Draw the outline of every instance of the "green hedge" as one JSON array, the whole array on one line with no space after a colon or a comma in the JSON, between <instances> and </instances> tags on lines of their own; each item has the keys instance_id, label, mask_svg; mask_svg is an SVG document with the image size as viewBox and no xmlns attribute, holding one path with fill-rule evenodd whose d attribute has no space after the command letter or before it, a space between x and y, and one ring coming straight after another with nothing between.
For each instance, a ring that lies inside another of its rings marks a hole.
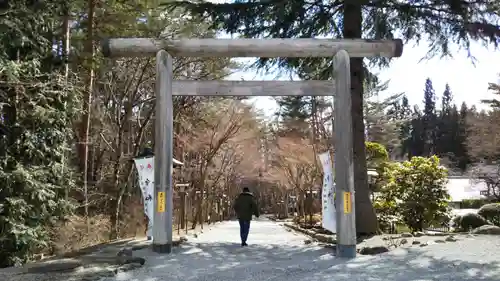
<instances>
[{"instance_id":1,"label":"green hedge","mask_svg":"<svg viewBox=\"0 0 500 281\"><path fill-rule=\"evenodd\" d=\"M460 208L463 209L478 209L482 207L484 205L488 203L488 201L487 200L473 199L467 199L460 202Z\"/></svg>"}]
</instances>

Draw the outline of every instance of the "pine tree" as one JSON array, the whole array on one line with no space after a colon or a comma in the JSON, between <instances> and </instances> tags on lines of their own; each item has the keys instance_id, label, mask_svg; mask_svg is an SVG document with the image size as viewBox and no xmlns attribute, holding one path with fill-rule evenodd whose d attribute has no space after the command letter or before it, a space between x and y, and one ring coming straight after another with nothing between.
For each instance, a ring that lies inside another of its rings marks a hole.
<instances>
[{"instance_id":1,"label":"pine tree","mask_svg":"<svg viewBox=\"0 0 500 281\"><path fill-rule=\"evenodd\" d=\"M232 3L218 4L203 2L179 1L167 4L171 7L183 6L189 9L195 16L208 17L215 27L219 27L230 34L238 33L245 37L306 38L325 36L336 38L361 38L364 33L370 38L393 38L396 32L403 35L404 39L418 39L427 34L431 42L430 54L441 52L448 55L450 42L458 42L468 49L471 39L481 39L486 42L497 42L499 25L495 25L496 7L493 2L485 0L470 2L455 0L445 2L439 1L430 2L422 0L407 2L385 0L379 1L313 1L297 0L281 1L239 0ZM363 116L363 86L365 75L362 58L351 58L351 75L354 161L354 167L356 194L356 228L359 233L375 233L377 229L376 217L370 200L367 180L364 136L365 132ZM296 71L300 77L307 77L317 79L326 79L331 77L331 59L310 58L306 59L285 58L273 59L262 58L259 66L273 64ZM384 64L388 60L378 59Z\"/></svg>"},{"instance_id":2,"label":"pine tree","mask_svg":"<svg viewBox=\"0 0 500 281\"><path fill-rule=\"evenodd\" d=\"M72 171L64 162L63 158L70 148L73 135L71 123L76 117L78 103L76 90L66 83L60 74L62 57L53 51L53 39L57 38L60 9L63 3L55 1L46 1L34 6L25 6L26 1L18 1L3 12L0 21L0 47L0 63L2 67L0 71L0 123L2 130L0 137L0 222L0 267L9 266L26 262L36 251L46 247L49 241L48 228L71 211L71 203L65 199L66 190L74 186Z\"/></svg>"},{"instance_id":3,"label":"pine tree","mask_svg":"<svg viewBox=\"0 0 500 281\"><path fill-rule=\"evenodd\" d=\"M279 117L281 130L288 135L292 135L300 137L304 137L308 135L309 129L309 125L306 120L311 117L310 105L310 101L306 97L302 96L286 96L277 98L276 100L280 109L278 113L277 113Z\"/></svg>"},{"instance_id":4,"label":"pine tree","mask_svg":"<svg viewBox=\"0 0 500 281\"><path fill-rule=\"evenodd\" d=\"M423 121L423 115L418 106L414 106L412 119L410 125L411 130L410 134L410 138L408 148L408 159L410 159L414 156L420 156L424 155L425 147L426 147L425 142L426 141L425 136L425 129Z\"/></svg>"},{"instance_id":5,"label":"pine tree","mask_svg":"<svg viewBox=\"0 0 500 281\"><path fill-rule=\"evenodd\" d=\"M394 106L398 106L403 94L394 94L380 101L379 98L380 93L387 90L389 81L382 83L378 83L378 81L374 81L366 86L364 112L367 137L367 141L377 143L383 145L388 151L389 155L393 156L400 147L400 139L398 136L399 132L400 120L398 120L399 111Z\"/></svg>"},{"instance_id":6,"label":"pine tree","mask_svg":"<svg viewBox=\"0 0 500 281\"><path fill-rule=\"evenodd\" d=\"M470 156L469 156L466 142L467 140L467 121L469 110L465 102L463 102L457 116L458 122L458 131L455 142L459 145L455 152L457 160L457 166L463 171L467 170L467 165L471 163ZM472 113L475 111L475 107L471 108Z\"/></svg>"},{"instance_id":7,"label":"pine tree","mask_svg":"<svg viewBox=\"0 0 500 281\"><path fill-rule=\"evenodd\" d=\"M449 84L448 83L445 85L445 89L443 93L441 106L441 110L442 116L444 116L450 113L451 105L452 107L453 97Z\"/></svg>"},{"instance_id":8,"label":"pine tree","mask_svg":"<svg viewBox=\"0 0 500 281\"><path fill-rule=\"evenodd\" d=\"M392 107L389 111L389 114L394 114L395 118L399 125L398 132L398 137L401 144L399 151L397 154L397 158L409 157L411 149L412 127L412 110L409 104L408 98L404 94L400 101L394 103Z\"/></svg>"},{"instance_id":9,"label":"pine tree","mask_svg":"<svg viewBox=\"0 0 500 281\"><path fill-rule=\"evenodd\" d=\"M435 151L439 156L439 157L450 161L450 169L457 168L464 171L469 161L468 159L466 145L466 126L465 119L462 120L461 116L455 104L453 104L453 95L449 85L447 83L441 99L441 108L439 113L436 117L437 126L436 133ZM463 102L462 107L463 114L466 115L467 111L467 106Z\"/></svg>"},{"instance_id":10,"label":"pine tree","mask_svg":"<svg viewBox=\"0 0 500 281\"><path fill-rule=\"evenodd\" d=\"M500 109L500 102L498 99L494 98L492 99L487 99L481 100L481 103L489 105L491 108L496 109ZM500 84L498 83L489 83L488 89L496 96L499 96L500 94Z\"/></svg>"},{"instance_id":11,"label":"pine tree","mask_svg":"<svg viewBox=\"0 0 500 281\"><path fill-rule=\"evenodd\" d=\"M452 113L453 108L452 103L452 99L453 99L451 90L448 84L446 84L441 101L441 109L437 118L436 145L435 143L436 154L443 158L445 157L452 158L454 157L453 144L452 146L453 136L457 134L452 130L456 129L456 126L454 118L455 117Z\"/></svg>"},{"instance_id":12,"label":"pine tree","mask_svg":"<svg viewBox=\"0 0 500 281\"><path fill-rule=\"evenodd\" d=\"M424 141L424 147L423 156L430 156L435 154L436 136L436 97L432 82L428 77L425 82L424 97L424 107L422 119L422 138Z\"/></svg>"}]
</instances>

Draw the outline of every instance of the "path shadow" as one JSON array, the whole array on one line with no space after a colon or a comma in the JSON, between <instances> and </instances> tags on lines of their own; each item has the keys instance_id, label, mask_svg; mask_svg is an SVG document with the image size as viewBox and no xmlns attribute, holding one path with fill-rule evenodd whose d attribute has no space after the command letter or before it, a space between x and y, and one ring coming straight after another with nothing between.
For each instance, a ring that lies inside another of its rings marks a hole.
<instances>
[{"instance_id":1,"label":"path shadow","mask_svg":"<svg viewBox=\"0 0 500 281\"><path fill-rule=\"evenodd\" d=\"M239 243L222 242L218 243L197 243L189 242L175 249L171 255L166 255L154 254L147 250L142 253L137 253L137 255L149 255L146 265L153 274L147 276L151 277L161 275L159 272L175 272L175 276L169 275L173 280L211 280L209 276L213 276L214 280L246 280L245 275L250 281L253 268L258 267L260 274L273 274L286 272L282 269L289 267L289 266L304 259L317 258L323 256L328 259L334 259L333 251L319 246L310 247L281 245L274 244L268 245L263 245L255 244L242 248ZM136 275L135 271L130 274ZM137 280L135 279L125 279L128 280Z\"/></svg>"},{"instance_id":2,"label":"path shadow","mask_svg":"<svg viewBox=\"0 0 500 281\"><path fill-rule=\"evenodd\" d=\"M478 280L496 281L500 280L500 263L496 261L480 262L482 261L466 261L453 257L437 257L420 248L406 248L387 253L376 256L372 256L362 259L345 260L334 264L330 267L324 270L315 272L308 277L308 281L323 280L326 278L332 278L335 280L350 280L355 276L356 280L386 280L405 281L416 280L420 281L429 280L477 281Z\"/></svg>"},{"instance_id":3,"label":"path shadow","mask_svg":"<svg viewBox=\"0 0 500 281\"><path fill-rule=\"evenodd\" d=\"M158 280L215 280L219 281L230 280L255 280L255 275L262 276L262 280L305 280L309 281L330 280L341 281L346 280L375 280L414 281L433 280L474 281L482 280L490 281L500 281L500 264L496 261L492 262L466 261L443 256L439 257L427 253L425 248L417 248L398 249L391 252L376 256L359 256L355 259L349 260L335 258L332 250L315 245L261 245L257 244L242 248L239 244L223 242L219 243L199 243L191 242L178 248L170 255L153 254L148 250L143 250L145 255L149 255L145 268L136 271L119 274L116 280L142 281L152 277Z\"/></svg>"}]
</instances>

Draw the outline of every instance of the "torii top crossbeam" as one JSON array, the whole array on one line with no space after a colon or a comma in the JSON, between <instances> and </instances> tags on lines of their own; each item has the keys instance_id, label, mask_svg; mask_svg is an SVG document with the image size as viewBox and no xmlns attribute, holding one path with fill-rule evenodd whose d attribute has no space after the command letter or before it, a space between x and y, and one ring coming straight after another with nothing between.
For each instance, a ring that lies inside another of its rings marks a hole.
<instances>
[{"instance_id":1,"label":"torii top crossbeam","mask_svg":"<svg viewBox=\"0 0 500 281\"><path fill-rule=\"evenodd\" d=\"M332 57L340 50L346 50L351 57L401 57L403 49L403 43L401 39L385 40L353 39L310 39L306 38L288 39L166 39L144 38L115 38L102 40L102 52L105 57L152 57L159 51L163 49L173 56L186 57L308 57Z\"/></svg>"}]
</instances>

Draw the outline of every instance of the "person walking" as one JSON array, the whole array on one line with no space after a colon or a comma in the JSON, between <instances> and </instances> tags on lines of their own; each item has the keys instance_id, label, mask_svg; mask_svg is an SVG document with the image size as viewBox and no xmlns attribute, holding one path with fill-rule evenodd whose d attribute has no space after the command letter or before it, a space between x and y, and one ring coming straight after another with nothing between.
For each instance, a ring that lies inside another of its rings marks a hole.
<instances>
[{"instance_id":1,"label":"person walking","mask_svg":"<svg viewBox=\"0 0 500 281\"><path fill-rule=\"evenodd\" d=\"M252 215L258 218L259 216L259 212L258 207L253 194L250 191L248 187L244 187L242 191L236 199L233 206L239 222L240 228L241 247L248 246L246 242L248 237L250 227L250 223L252 219Z\"/></svg>"}]
</instances>

